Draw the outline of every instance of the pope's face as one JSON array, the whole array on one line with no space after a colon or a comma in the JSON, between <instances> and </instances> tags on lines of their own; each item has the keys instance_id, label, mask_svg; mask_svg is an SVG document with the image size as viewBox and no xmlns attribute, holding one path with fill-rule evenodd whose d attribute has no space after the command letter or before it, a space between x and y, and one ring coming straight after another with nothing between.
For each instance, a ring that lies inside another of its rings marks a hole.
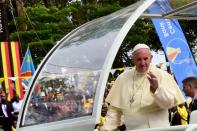
<instances>
[{"instance_id":1,"label":"pope's face","mask_svg":"<svg viewBox=\"0 0 197 131\"><path fill-rule=\"evenodd\" d=\"M135 65L138 72L142 73L147 71L151 62L152 58L151 52L147 49L143 48L144 49L140 49L134 52L133 59L133 61Z\"/></svg>"}]
</instances>

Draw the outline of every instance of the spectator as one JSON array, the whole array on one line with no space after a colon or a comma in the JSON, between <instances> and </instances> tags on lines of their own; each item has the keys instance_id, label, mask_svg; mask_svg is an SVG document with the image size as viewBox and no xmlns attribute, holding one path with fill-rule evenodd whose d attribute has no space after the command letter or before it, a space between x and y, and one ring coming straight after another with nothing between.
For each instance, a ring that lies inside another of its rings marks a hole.
<instances>
[{"instance_id":1,"label":"spectator","mask_svg":"<svg viewBox=\"0 0 197 131\"><path fill-rule=\"evenodd\" d=\"M192 98L192 100L189 105L189 109L188 122L189 124L190 113L195 110L197 110L197 77L188 77L186 78L182 81L183 85L183 91L184 91L186 96L188 96Z\"/></svg>"},{"instance_id":2,"label":"spectator","mask_svg":"<svg viewBox=\"0 0 197 131\"><path fill-rule=\"evenodd\" d=\"M11 113L13 110L12 106L7 102L5 94L2 94L0 97L0 124L4 126L3 127L4 131L12 131L12 115Z\"/></svg>"},{"instance_id":3,"label":"spectator","mask_svg":"<svg viewBox=\"0 0 197 131\"><path fill-rule=\"evenodd\" d=\"M14 120L16 123L18 116L18 115L22 105L22 100L19 99L18 95L15 95L12 100L13 112L12 113L14 116Z\"/></svg>"}]
</instances>

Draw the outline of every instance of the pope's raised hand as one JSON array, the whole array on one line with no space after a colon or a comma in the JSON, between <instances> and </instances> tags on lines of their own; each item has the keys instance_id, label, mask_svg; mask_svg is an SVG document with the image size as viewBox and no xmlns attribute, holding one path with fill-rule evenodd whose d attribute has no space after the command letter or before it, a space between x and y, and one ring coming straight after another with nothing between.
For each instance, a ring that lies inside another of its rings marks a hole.
<instances>
[{"instance_id":1,"label":"pope's raised hand","mask_svg":"<svg viewBox=\"0 0 197 131\"><path fill-rule=\"evenodd\" d=\"M155 92L158 87L158 82L157 78L152 72L148 72L147 75L147 77L150 83L150 89L152 93L156 93Z\"/></svg>"}]
</instances>

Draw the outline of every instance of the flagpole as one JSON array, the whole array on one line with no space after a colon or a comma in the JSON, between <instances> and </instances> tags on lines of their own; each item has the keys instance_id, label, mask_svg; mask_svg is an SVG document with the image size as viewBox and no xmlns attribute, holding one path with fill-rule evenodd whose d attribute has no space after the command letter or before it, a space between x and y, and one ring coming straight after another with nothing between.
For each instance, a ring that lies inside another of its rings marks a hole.
<instances>
[{"instance_id":1,"label":"flagpole","mask_svg":"<svg viewBox=\"0 0 197 131\"><path fill-rule=\"evenodd\" d=\"M8 26L7 11L7 4L6 0L0 0L0 39L1 37L3 42L4 41L8 42L8 36L9 38L8 31Z\"/></svg>"}]
</instances>

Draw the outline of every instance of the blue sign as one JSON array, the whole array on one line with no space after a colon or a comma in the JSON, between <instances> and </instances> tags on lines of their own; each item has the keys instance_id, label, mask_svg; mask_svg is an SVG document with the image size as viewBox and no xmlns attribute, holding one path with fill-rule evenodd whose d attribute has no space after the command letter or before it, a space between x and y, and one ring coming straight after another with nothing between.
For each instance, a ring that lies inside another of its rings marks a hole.
<instances>
[{"instance_id":1,"label":"blue sign","mask_svg":"<svg viewBox=\"0 0 197 131\"><path fill-rule=\"evenodd\" d=\"M160 40L162 44L162 46L167 57L171 68L180 88L182 89L182 80L186 78L186 77L193 76L197 77L197 66L193 56L189 47L187 43L187 41L177 20L175 19L152 19L152 21L154 25ZM167 0L158 0L152 5L148 9L150 13L164 13L168 12L172 10Z\"/></svg>"}]
</instances>

